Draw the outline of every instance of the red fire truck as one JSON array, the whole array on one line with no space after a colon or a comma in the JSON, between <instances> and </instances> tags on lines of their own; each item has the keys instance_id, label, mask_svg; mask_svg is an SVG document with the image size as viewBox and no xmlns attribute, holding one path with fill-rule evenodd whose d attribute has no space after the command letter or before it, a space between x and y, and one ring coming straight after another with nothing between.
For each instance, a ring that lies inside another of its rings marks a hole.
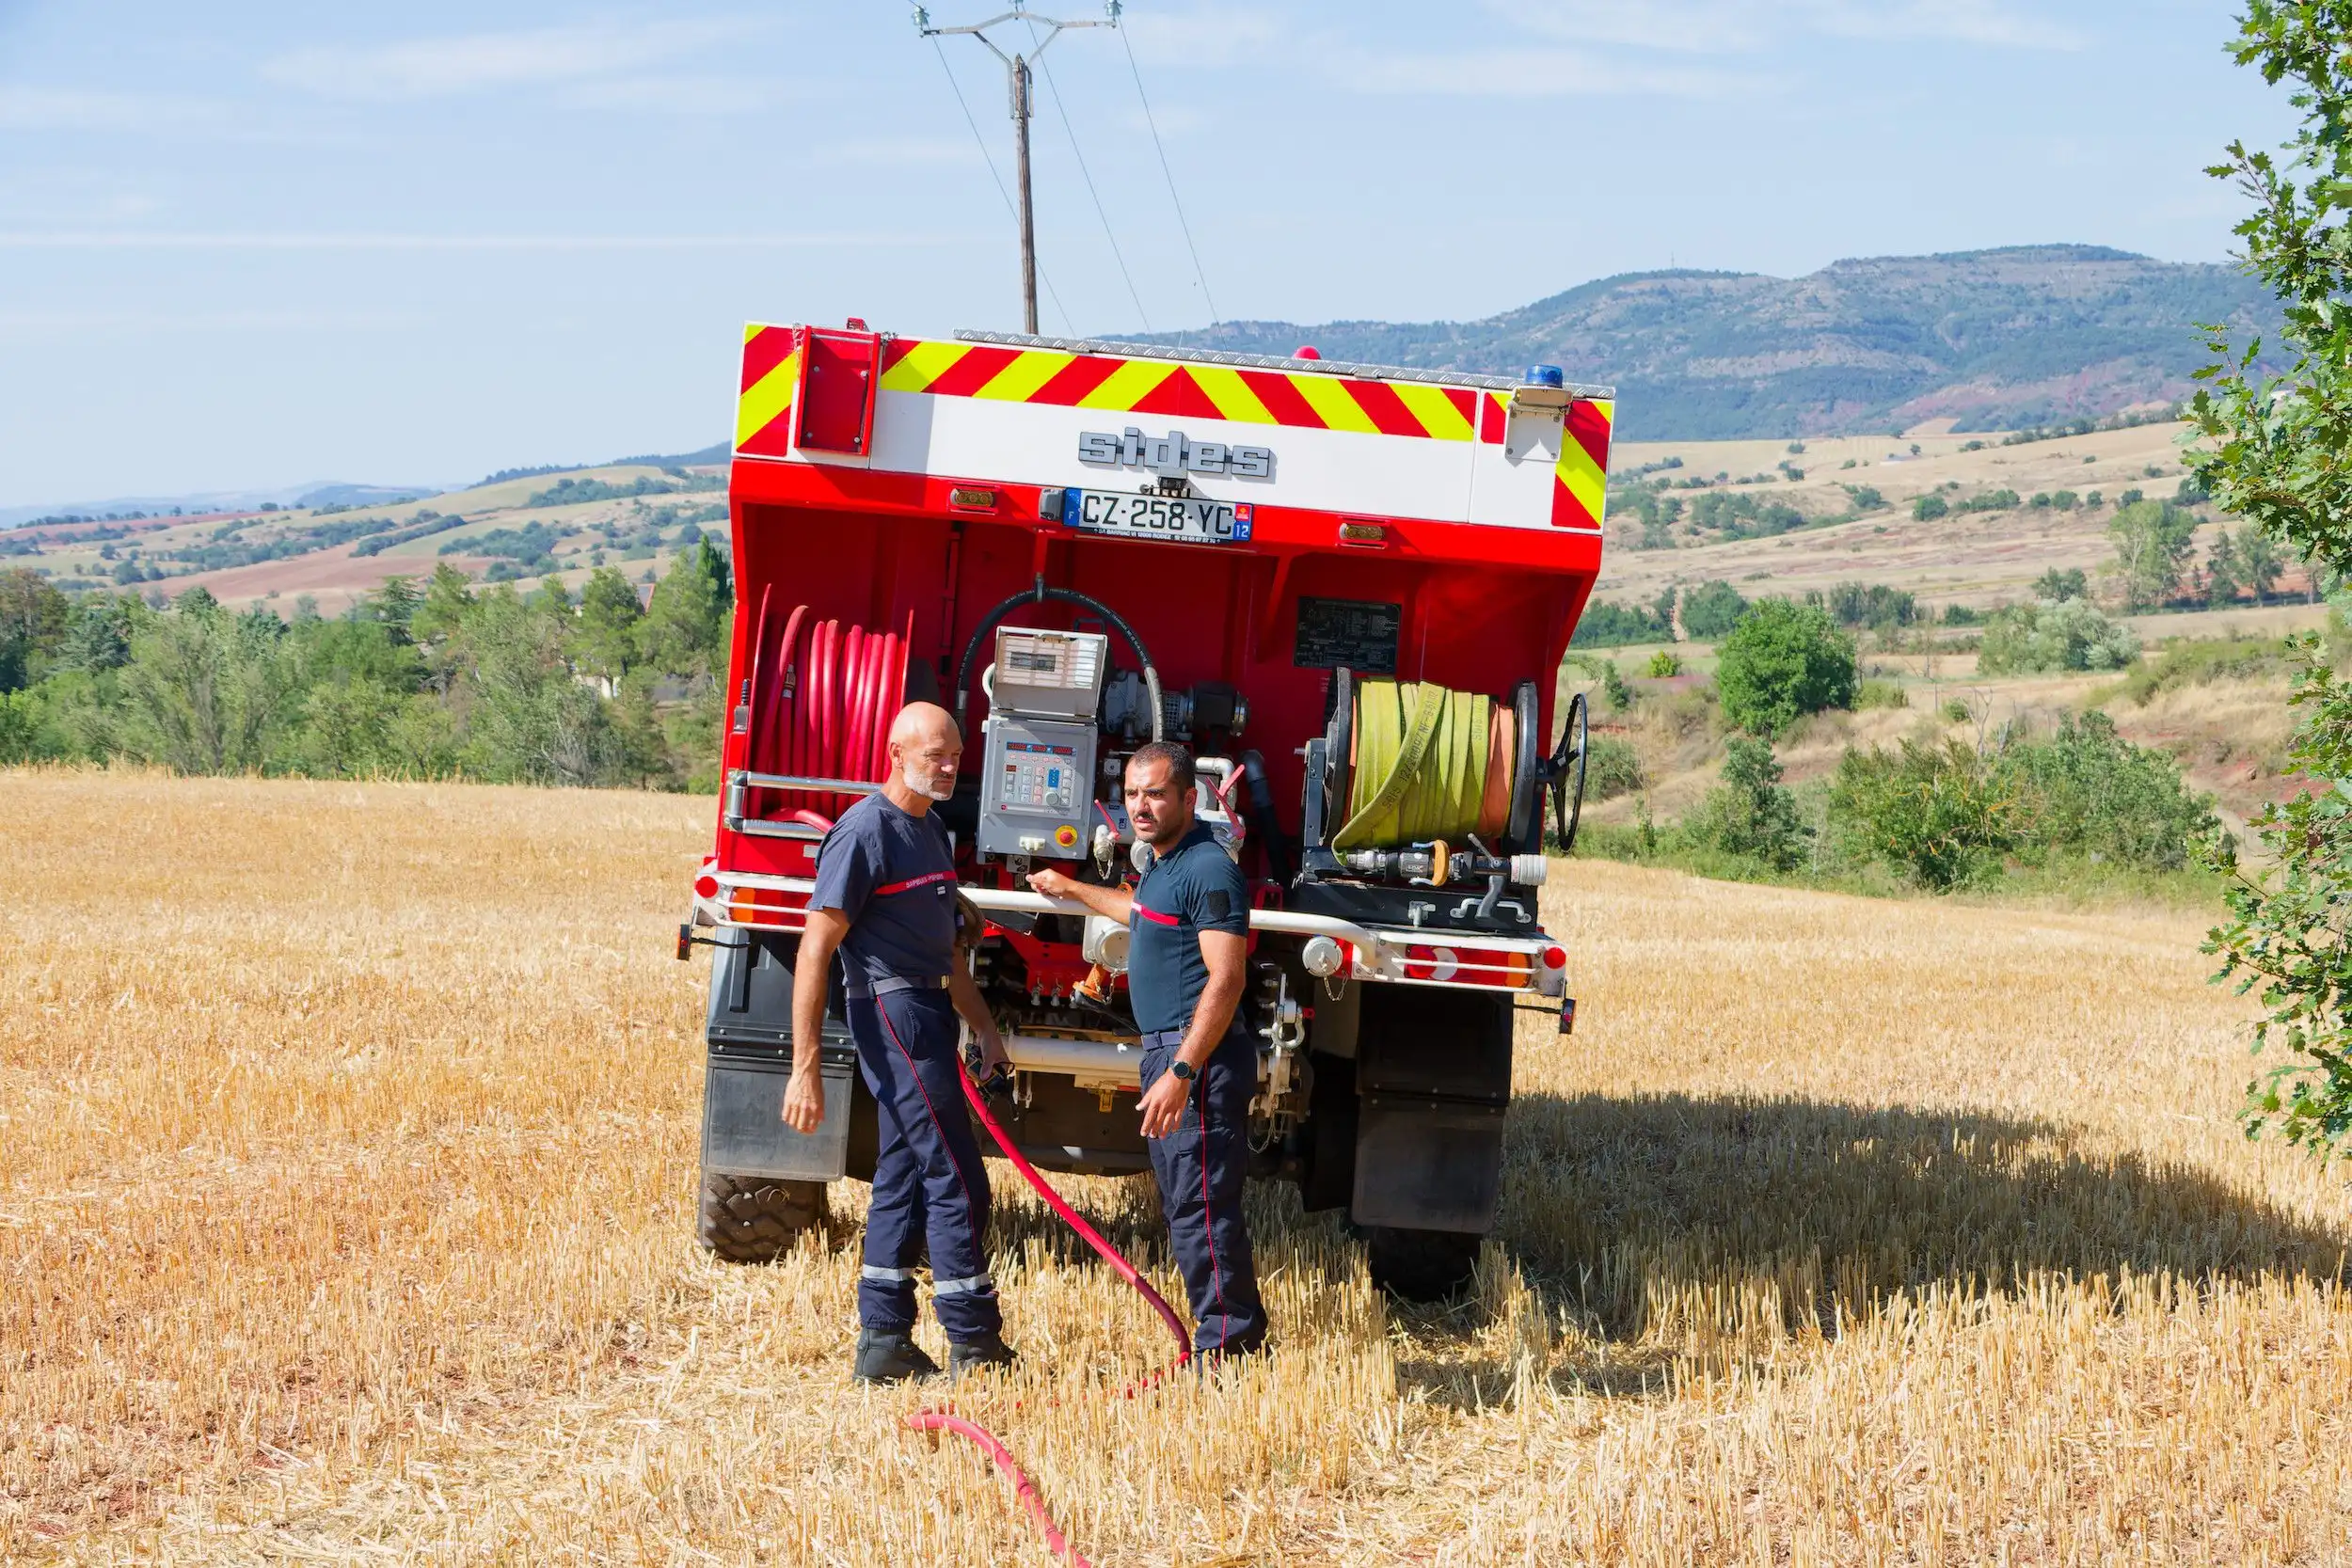
<instances>
[{"instance_id":1,"label":"red fire truck","mask_svg":"<svg viewBox=\"0 0 2352 1568\"><path fill-rule=\"evenodd\" d=\"M1200 811L1252 881L1250 1024L1263 1044L1250 1136L1254 1175L1296 1182L1309 1208L1344 1207L1384 1287L1425 1296L1458 1285L1497 1212L1516 1011L1540 1009L1570 1028L1566 951L1540 924L1545 839L1573 839L1586 732L1581 697L1555 713L1555 673L1598 569L1613 394L1539 366L1515 379L1110 342L966 333L951 341L893 337L853 320L844 328L753 325L745 330L729 503L738 598L716 846L699 872L678 952L710 942L701 1240L729 1259L771 1259L823 1214L827 1183L871 1174L875 1117L837 1017L826 1033L827 1121L808 1137L782 1125L792 966L818 841L834 815L886 774L882 732L904 700L942 701L965 721L963 781L946 813L965 893L988 922L972 961L1017 1069L1003 1120L1039 1167L1109 1175L1148 1169L1136 1110L1137 1034L1123 995L1124 930L1027 890L1025 872L1044 864L1104 882L1129 876L1139 853L1120 801L1123 759L1152 738L1182 740L1200 757Z\"/></svg>"}]
</instances>

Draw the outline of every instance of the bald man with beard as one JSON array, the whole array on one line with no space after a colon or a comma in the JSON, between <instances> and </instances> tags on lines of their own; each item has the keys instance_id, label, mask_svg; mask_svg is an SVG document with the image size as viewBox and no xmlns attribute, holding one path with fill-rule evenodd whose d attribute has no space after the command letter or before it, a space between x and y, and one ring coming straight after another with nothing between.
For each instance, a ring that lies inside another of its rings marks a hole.
<instances>
[{"instance_id":1,"label":"bald man with beard","mask_svg":"<svg viewBox=\"0 0 2352 1568\"><path fill-rule=\"evenodd\" d=\"M917 702L899 711L888 735L891 775L879 790L845 811L822 841L793 980L794 1063L781 1114L802 1133L814 1132L825 1116L819 1045L830 968L838 952L845 976L845 1008L866 1082L877 1103L880 1141L864 1246L854 1376L859 1382L886 1383L935 1375L939 1367L913 1341L918 1258L928 1243L934 1311L950 1344L950 1371L1011 1362L984 1243L990 1207L990 1183L961 1096L958 1015L972 1026L989 1073L1006 1060L1000 1036L967 969L956 959L957 885L948 837L931 805L952 797L962 751L953 716L935 705Z\"/></svg>"}]
</instances>

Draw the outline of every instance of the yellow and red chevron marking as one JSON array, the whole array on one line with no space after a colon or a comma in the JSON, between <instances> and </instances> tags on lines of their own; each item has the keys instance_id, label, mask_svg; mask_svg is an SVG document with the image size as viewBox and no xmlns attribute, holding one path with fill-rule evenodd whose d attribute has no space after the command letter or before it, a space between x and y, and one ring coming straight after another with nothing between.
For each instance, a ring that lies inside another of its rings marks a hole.
<instances>
[{"instance_id":1,"label":"yellow and red chevron marking","mask_svg":"<svg viewBox=\"0 0 2352 1568\"><path fill-rule=\"evenodd\" d=\"M792 411L802 373L803 360L798 328L755 325L746 325L735 438L735 451L760 456L785 457L789 455Z\"/></svg>"},{"instance_id":2,"label":"yellow and red chevron marking","mask_svg":"<svg viewBox=\"0 0 2352 1568\"><path fill-rule=\"evenodd\" d=\"M1476 437L1477 394L1470 388L1100 356L954 341L902 340L891 343L883 363L882 389L1138 414L1470 442Z\"/></svg>"},{"instance_id":3,"label":"yellow and red chevron marking","mask_svg":"<svg viewBox=\"0 0 2352 1568\"><path fill-rule=\"evenodd\" d=\"M1613 403L1579 400L1567 408L1560 455L1556 465L1551 523L1553 527L1597 530L1601 526L1605 511L1605 487L1613 413Z\"/></svg>"}]
</instances>

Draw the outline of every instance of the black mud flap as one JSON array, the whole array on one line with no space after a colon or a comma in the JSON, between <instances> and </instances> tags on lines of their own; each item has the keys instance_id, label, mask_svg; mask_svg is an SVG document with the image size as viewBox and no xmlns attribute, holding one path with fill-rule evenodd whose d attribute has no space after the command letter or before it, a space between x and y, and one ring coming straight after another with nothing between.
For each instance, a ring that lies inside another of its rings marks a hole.
<instances>
[{"instance_id":1,"label":"black mud flap","mask_svg":"<svg viewBox=\"0 0 2352 1568\"><path fill-rule=\"evenodd\" d=\"M1501 1105L1370 1093L1360 1100L1350 1219L1360 1226L1486 1234L1494 1225L1500 1195L1506 1109Z\"/></svg>"},{"instance_id":2,"label":"black mud flap","mask_svg":"<svg viewBox=\"0 0 2352 1568\"><path fill-rule=\"evenodd\" d=\"M707 1170L786 1180L831 1181L847 1175L857 1073L853 1053L828 1046L821 1066L826 1115L816 1132L803 1135L782 1122L781 1112L790 1070L789 1053L753 1047L714 1047L707 1066L701 1165Z\"/></svg>"},{"instance_id":3,"label":"black mud flap","mask_svg":"<svg viewBox=\"0 0 2352 1568\"><path fill-rule=\"evenodd\" d=\"M1311 1059L1313 1070L1309 1117L1304 1127L1305 1156L1300 1182L1302 1208L1311 1212L1339 1208L1350 1203L1355 1187L1359 1109L1354 1062L1344 1056L1318 1054Z\"/></svg>"},{"instance_id":4,"label":"black mud flap","mask_svg":"<svg viewBox=\"0 0 2352 1568\"><path fill-rule=\"evenodd\" d=\"M782 1180L830 1181L850 1174L870 1179L874 1156L874 1112L857 1069L854 1045L841 1015L837 972L822 1033L822 1076L826 1100L825 1118L814 1134L801 1134L782 1122L781 1110L791 1065L791 995L797 942L792 936L727 929L716 940L707 1026L707 1047L701 1162L704 1171Z\"/></svg>"}]
</instances>

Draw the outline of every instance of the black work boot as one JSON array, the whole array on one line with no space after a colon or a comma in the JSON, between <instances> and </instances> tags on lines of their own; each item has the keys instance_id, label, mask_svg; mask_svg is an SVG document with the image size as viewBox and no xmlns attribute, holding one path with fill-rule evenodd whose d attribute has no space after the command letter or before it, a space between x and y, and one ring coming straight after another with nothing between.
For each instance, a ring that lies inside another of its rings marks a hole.
<instances>
[{"instance_id":1,"label":"black work boot","mask_svg":"<svg viewBox=\"0 0 2352 1568\"><path fill-rule=\"evenodd\" d=\"M939 1374L939 1366L903 1331L862 1329L857 1337L853 1381L876 1385L933 1378Z\"/></svg>"},{"instance_id":2,"label":"black work boot","mask_svg":"<svg viewBox=\"0 0 2352 1568\"><path fill-rule=\"evenodd\" d=\"M967 1372L984 1367L1009 1367L1016 1362L1017 1356L997 1333L988 1333L968 1341L950 1341L950 1377L959 1379Z\"/></svg>"}]
</instances>

